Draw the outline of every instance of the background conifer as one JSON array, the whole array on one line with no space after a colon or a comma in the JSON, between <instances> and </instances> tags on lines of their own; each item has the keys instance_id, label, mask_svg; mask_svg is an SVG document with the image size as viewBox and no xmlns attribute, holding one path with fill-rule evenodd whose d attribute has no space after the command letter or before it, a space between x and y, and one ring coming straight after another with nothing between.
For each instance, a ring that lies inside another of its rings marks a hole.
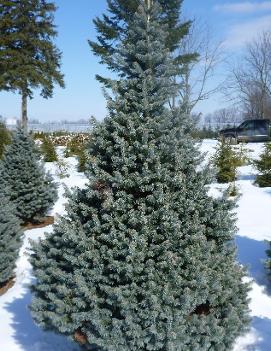
<instances>
[{"instance_id":1,"label":"background conifer","mask_svg":"<svg viewBox=\"0 0 271 351\"><path fill-rule=\"evenodd\" d=\"M16 208L16 214L23 223L29 222L38 221L44 217L52 207L57 198L57 188L50 174L46 172L38 150L29 134L22 129L18 129L12 136L11 144L6 149L4 153L3 159L0 163L0 173L1 185L6 193L14 204Z\"/></svg>"},{"instance_id":2,"label":"background conifer","mask_svg":"<svg viewBox=\"0 0 271 351\"><path fill-rule=\"evenodd\" d=\"M261 187L270 187L271 185L271 143L266 143L264 147L264 149L259 159L254 161L254 164L256 168L259 172L260 174L257 175L255 182L257 184Z\"/></svg>"},{"instance_id":3,"label":"background conifer","mask_svg":"<svg viewBox=\"0 0 271 351\"><path fill-rule=\"evenodd\" d=\"M53 40L57 33L54 24L54 14L56 7L54 3L46 0L0 0L0 90L15 91L20 93L22 97L22 123L26 128L27 122L27 98L33 98L33 89L41 88L41 96L47 98L52 96L54 84L56 83L63 87L63 76L60 71L60 61L61 55L54 43Z\"/></svg>"},{"instance_id":4,"label":"background conifer","mask_svg":"<svg viewBox=\"0 0 271 351\"><path fill-rule=\"evenodd\" d=\"M217 145L216 152L213 159L214 165L216 168L216 178L218 183L223 183L234 182L237 178L237 168L240 164L240 161L238 155L229 142L223 140Z\"/></svg>"},{"instance_id":5,"label":"background conifer","mask_svg":"<svg viewBox=\"0 0 271 351\"><path fill-rule=\"evenodd\" d=\"M49 136L43 135L42 138L41 151L43 155L43 158L44 162L56 162L58 159L57 155L56 150L52 141Z\"/></svg>"},{"instance_id":6,"label":"background conifer","mask_svg":"<svg viewBox=\"0 0 271 351\"><path fill-rule=\"evenodd\" d=\"M5 145L9 144L10 142L10 134L6 127L4 123L0 122L0 158L1 160L4 151Z\"/></svg>"}]
</instances>

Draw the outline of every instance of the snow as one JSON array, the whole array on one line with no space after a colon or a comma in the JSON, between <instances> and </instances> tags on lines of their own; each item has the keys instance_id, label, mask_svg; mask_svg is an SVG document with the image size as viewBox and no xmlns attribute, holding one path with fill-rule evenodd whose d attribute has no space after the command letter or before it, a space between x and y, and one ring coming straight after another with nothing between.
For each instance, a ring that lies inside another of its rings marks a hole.
<instances>
[{"instance_id":1,"label":"snow","mask_svg":"<svg viewBox=\"0 0 271 351\"><path fill-rule=\"evenodd\" d=\"M253 184L256 173L255 169L250 165L239 168L239 177L236 183L242 195L238 201L237 218L238 231L236 235L236 243L238 251L238 259L248 270L248 277L245 279L251 283L250 302L252 324L248 333L237 340L234 351L271 351L271 286L263 263L266 258L267 240L271 240L271 228L269 216L271 209L271 188L259 188ZM45 232L52 232L52 225L44 229L37 229L25 232L24 244L20 252L20 256L17 262L16 277L16 283L7 293L0 298L0 349L4 351L79 351L79 347L67 338L44 331L35 325L31 317L28 307L31 301L31 296L29 285L33 280L30 263L28 261L29 239L36 240L43 237ZM75 186L83 187L87 181L83 173L78 173L76 169L77 162L75 158L64 159L68 163L69 177L62 179L58 178L58 169L56 164L46 164L47 169L51 171L59 185L59 198L51 214L61 215L65 212L64 203L65 205L64 191L65 185L70 189ZM204 140L201 146L202 152L206 153L205 162L215 153L216 140ZM262 151L263 143L247 144L252 158L257 158ZM212 184L210 190L213 196L219 195L221 189L226 188L217 184ZM63 156L63 148L58 148L59 155Z\"/></svg>"},{"instance_id":2,"label":"snow","mask_svg":"<svg viewBox=\"0 0 271 351\"><path fill-rule=\"evenodd\" d=\"M29 230L25 232L23 248L22 246L19 258L17 262L16 277L16 284L6 294L0 297L0 349L4 351L79 351L80 349L77 345L65 337L59 336L49 332L44 331L34 324L28 307L31 301L31 295L29 286L33 280L31 272L31 266L28 261L29 239L36 240L43 237L45 232L50 233L52 230L52 225L47 227L39 229ZM64 160L68 162L69 174L69 178L60 179L56 176L57 170L57 165L53 163L47 163L46 168L53 174L55 179L59 184L59 198L54 207L52 215L62 215L65 211L64 206L65 201L64 194L64 186L71 188L75 186L83 187L86 182L86 178L82 173L78 173L76 169L77 162L75 158L69 158ZM63 149L59 147L58 153L61 158L63 154Z\"/></svg>"},{"instance_id":3,"label":"snow","mask_svg":"<svg viewBox=\"0 0 271 351\"><path fill-rule=\"evenodd\" d=\"M268 278L264 263L268 246L267 240L271 241L271 227L270 223L271 199L271 188L260 188L254 185L256 171L252 164L238 168L238 179L236 184L241 194L236 212L237 216L237 223L238 231L236 237L236 242L238 253L238 258L241 264L247 267L249 275L246 280L251 282L250 305L252 320L251 330L245 335L237 340L234 351L271 351L271 284ZM263 150L263 143L249 143L245 146L249 151L250 158L257 159ZM204 140L201 146L201 151L207 154L209 158L213 156L217 142L213 140ZM217 195L225 186L212 184L211 189L212 195Z\"/></svg>"}]
</instances>

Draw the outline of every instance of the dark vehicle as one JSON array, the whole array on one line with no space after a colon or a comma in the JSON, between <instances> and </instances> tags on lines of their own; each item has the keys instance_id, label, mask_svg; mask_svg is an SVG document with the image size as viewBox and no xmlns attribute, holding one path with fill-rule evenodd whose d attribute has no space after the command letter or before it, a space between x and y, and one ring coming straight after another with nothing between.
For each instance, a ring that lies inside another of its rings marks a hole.
<instances>
[{"instance_id":1,"label":"dark vehicle","mask_svg":"<svg viewBox=\"0 0 271 351\"><path fill-rule=\"evenodd\" d=\"M233 128L224 129L219 132L220 137L225 140L226 139L230 140L232 143L245 142L263 142L271 140L271 124L270 120L266 119L255 119L251 120L247 120L243 122L240 126Z\"/></svg>"}]
</instances>

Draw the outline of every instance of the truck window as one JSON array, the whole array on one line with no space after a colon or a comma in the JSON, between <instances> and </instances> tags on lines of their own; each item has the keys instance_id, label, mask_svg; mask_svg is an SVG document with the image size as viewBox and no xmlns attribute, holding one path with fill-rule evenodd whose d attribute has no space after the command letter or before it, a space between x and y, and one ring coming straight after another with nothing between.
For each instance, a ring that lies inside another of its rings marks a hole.
<instances>
[{"instance_id":1,"label":"truck window","mask_svg":"<svg viewBox=\"0 0 271 351\"><path fill-rule=\"evenodd\" d=\"M267 121L263 120L262 121L258 120L256 120L255 123L255 127L256 133L260 135L264 135L268 134L268 125Z\"/></svg>"},{"instance_id":2,"label":"truck window","mask_svg":"<svg viewBox=\"0 0 271 351\"><path fill-rule=\"evenodd\" d=\"M242 123L239 128L243 129L244 130L254 129L254 121L246 121Z\"/></svg>"},{"instance_id":3,"label":"truck window","mask_svg":"<svg viewBox=\"0 0 271 351\"><path fill-rule=\"evenodd\" d=\"M255 128L258 128L265 127L266 129L267 125L267 121L264 120L260 121L261 120L256 120L255 123Z\"/></svg>"}]
</instances>

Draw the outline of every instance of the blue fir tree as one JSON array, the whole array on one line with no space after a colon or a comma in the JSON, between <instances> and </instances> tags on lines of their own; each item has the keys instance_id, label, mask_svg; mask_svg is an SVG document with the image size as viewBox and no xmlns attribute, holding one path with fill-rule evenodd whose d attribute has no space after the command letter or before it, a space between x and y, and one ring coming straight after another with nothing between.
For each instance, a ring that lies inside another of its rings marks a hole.
<instances>
[{"instance_id":1,"label":"blue fir tree","mask_svg":"<svg viewBox=\"0 0 271 351\"><path fill-rule=\"evenodd\" d=\"M10 280L14 277L14 272L16 260L18 259L19 254L19 250L21 246L22 242L22 232L19 221L14 213L15 211L14 205L9 201L7 197L3 195L2 189L0 189L0 204L1 202L0 211L0 288L6 284Z\"/></svg>"},{"instance_id":2,"label":"blue fir tree","mask_svg":"<svg viewBox=\"0 0 271 351\"><path fill-rule=\"evenodd\" d=\"M32 314L37 324L46 329L69 336L89 350L120 351L154 350L159 351L230 351L236 338L245 331L249 322L247 294L248 286L242 282L244 272L237 262L234 243L235 219L232 210L234 205L224 196L217 200L208 195L208 172L200 166L201 158L190 135L191 121L180 109L170 110L165 106L177 89L172 78L177 72L165 46L166 29L159 24L160 9L150 1L142 1L138 11L129 26L128 39L118 49L115 60L120 76L118 82L110 81L115 95L108 98L109 116L94 128L88 153L96 161L88 165L87 173L89 181L86 189L73 191L66 208L67 213L54 227L54 232L38 243L33 243L33 252L31 257L36 283L33 289Z\"/></svg>"},{"instance_id":3,"label":"blue fir tree","mask_svg":"<svg viewBox=\"0 0 271 351\"><path fill-rule=\"evenodd\" d=\"M1 123L1 118L0 121L0 159L1 159L6 145L9 144L10 140L10 134L8 130L7 129L6 125L2 122Z\"/></svg>"},{"instance_id":4,"label":"blue fir tree","mask_svg":"<svg viewBox=\"0 0 271 351\"><path fill-rule=\"evenodd\" d=\"M19 128L12 136L11 144L7 146L3 156L3 160L0 163L0 173L1 185L16 207L16 214L22 223L38 222L43 219L54 204L57 198L57 187L49 173L45 171L44 164L41 159L39 152L31 136L23 129Z\"/></svg>"}]
</instances>

